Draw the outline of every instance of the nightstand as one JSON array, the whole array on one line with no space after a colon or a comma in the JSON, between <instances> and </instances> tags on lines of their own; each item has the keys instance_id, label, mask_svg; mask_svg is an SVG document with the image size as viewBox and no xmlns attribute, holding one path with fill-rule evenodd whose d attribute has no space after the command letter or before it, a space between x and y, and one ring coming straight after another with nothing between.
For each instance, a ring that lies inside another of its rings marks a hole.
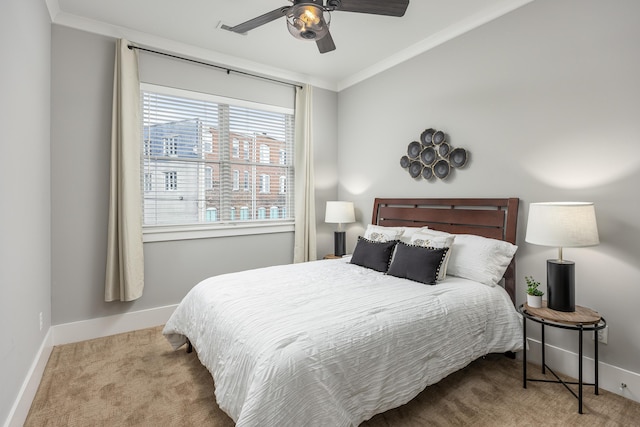
<instances>
[{"instance_id":1,"label":"nightstand","mask_svg":"<svg viewBox=\"0 0 640 427\"><path fill-rule=\"evenodd\" d=\"M323 257L324 260L331 259L339 259L343 257L341 256L337 256L332 254L328 254Z\"/></svg>"},{"instance_id":2,"label":"nightstand","mask_svg":"<svg viewBox=\"0 0 640 427\"><path fill-rule=\"evenodd\" d=\"M562 312L549 309L546 304L544 300L542 308L533 308L524 303L518 308L523 317L523 387L527 388L527 381L562 383L578 400L578 413L583 414L583 386L594 386L595 395L599 395L598 382L598 346L597 331L606 328L606 321L599 313L586 307L576 306L574 312ZM570 330L578 332L579 347L578 362L578 382L564 381L546 364L545 355L545 326ZM527 319L541 324L541 338L542 374L545 374L547 369L552 373L556 380L539 379L527 378L527 351L526 347L527 333ZM594 383L583 383L583 332L593 332L594 344ZM578 385L578 394L570 388L569 384Z\"/></svg>"}]
</instances>

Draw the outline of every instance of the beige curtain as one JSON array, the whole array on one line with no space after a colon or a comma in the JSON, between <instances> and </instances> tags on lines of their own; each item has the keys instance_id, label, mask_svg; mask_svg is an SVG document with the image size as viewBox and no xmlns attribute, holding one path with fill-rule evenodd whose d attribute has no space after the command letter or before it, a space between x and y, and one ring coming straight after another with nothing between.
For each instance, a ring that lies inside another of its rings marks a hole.
<instances>
[{"instance_id":1,"label":"beige curtain","mask_svg":"<svg viewBox=\"0 0 640 427\"><path fill-rule=\"evenodd\" d=\"M312 88L309 84L301 88L296 86L295 113L295 234L294 263L316 260L316 232L314 178L313 163L312 110Z\"/></svg>"},{"instance_id":2,"label":"beige curtain","mask_svg":"<svg viewBox=\"0 0 640 427\"><path fill-rule=\"evenodd\" d=\"M137 299L142 295L144 284L144 263L142 233L142 212L140 178L140 148L141 134L140 111L140 92L137 51L128 47L129 41L122 39L116 42L112 120L110 184L110 196L107 258L105 288L105 301L129 301Z\"/></svg>"}]
</instances>

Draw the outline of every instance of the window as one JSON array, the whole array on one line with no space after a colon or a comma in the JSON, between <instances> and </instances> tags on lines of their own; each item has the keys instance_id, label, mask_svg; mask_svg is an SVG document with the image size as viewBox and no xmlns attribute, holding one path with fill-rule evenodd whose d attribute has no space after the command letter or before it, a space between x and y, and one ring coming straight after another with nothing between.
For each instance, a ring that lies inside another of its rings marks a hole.
<instances>
[{"instance_id":1,"label":"window","mask_svg":"<svg viewBox=\"0 0 640 427\"><path fill-rule=\"evenodd\" d=\"M209 222L213 222L217 221L217 209L215 208L207 208L206 213L206 221Z\"/></svg>"},{"instance_id":2,"label":"window","mask_svg":"<svg viewBox=\"0 0 640 427\"><path fill-rule=\"evenodd\" d=\"M176 136L171 136L173 137L168 137L163 139L164 147L164 155L167 156L177 156L178 152L178 141Z\"/></svg>"},{"instance_id":3,"label":"window","mask_svg":"<svg viewBox=\"0 0 640 427\"><path fill-rule=\"evenodd\" d=\"M281 191L284 183L293 183L294 169L286 160L293 158L294 115L292 109L261 104L142 83L142 138L139 146L142 153L141 178L145 230L158 226L186 226L199 225L220 228L241 220L250 222L265 219L288 224L293 220L294 208L293 192L288 189L284 192L270 189L270 176L278 177ZM274 149L280 160L269 158Z\"/></svg>"},{"instance_id":4,"label":"window","mask_svg":"<svg viewBox=\"0 0 640 427\"><path fill-rule=\"evenodd\" d=\"M233 190L235 191L239 190L239 186L240 176L239 170L233 170Z\"/></svg>"},{"instance_id":5,"label":"window","mask_svg":"<svg viewBox=\"0 0 640 427\"><path fill-rule=\"evenodd\" d=\"M153 190L152 183L152 174L148 173L145 173L144 176L144 191L147 192L151 191Z\"/></svg>"},{"instance_id":6,"label":"window","mask_svg":"<svg viewBox=\"0 0 640 427\"><path fill-rule=\"evenodd\" d=\"M244 188L243 186L244 191L249 191L250 189L250 175L249 171L245 171L244 174Z\"/></svg>"},{"instance_id":7,"label":"window","mask_svg":"<svg viewBox=\"0 0 640 427\"><path fill-rule=\"evenodd\" d=\"M204 132L203 134L204 142L204 148L205 153L212 153L213 149L213 132L209 131L210 132Z\"/></svg>"},{"instance_id":8,"label":"window","mask_svg":"<svg viewBox=\"0 0 640 427\"><path fill-rule=\"evenodd\" d=\"M212 190L214 185L213 181L213 167L209 166L205 166L205 188L208 190Z\"/></svg>"},{"instance_id":9,"label":"window","mask_svg":"<svg viewBox=\"0 0 640 427\"><path fill-rule=\"evenodd\" d=\"M244 141L243 144L244 158L245 160L249 160L250 158L250 144L248 141Z\"/></svg>"},{"instance_id":10,"label":"window","mask_svg":"<svg viewBox=\"0 0 640 427\"><path fill-rule=\"evenodd\" d=\"M260 177L260 192L263 193L269 193L270 191L270 176L263 173Z\"/></svg>"},{"instance_id":11,"label":"window","mask_svg":"<svg viewBox=\"0 0 640 427\"><path fill-rule=\"evenodd\" d=\"M270 162L270 149L268 145L266 144L261 144L260 147L260 163L267 164L271 163Z\"/></svg>"},{"instance_id":12,"label":"window","mask_svg":"<svg viewBox=\"0 0 640 427\"><path fill-rule=\"evenodd\" d=\"M287 177L285 176L280 176L279 179L279 193L282 194L286 194L286 183Z\"/></svg>"},{"instance_id":13,"label":"window","mask_svg":"<svg viewBox=\"0 0 640 427\"><path fill-rule=\"evenodd\" d=\"M233 140L232 147L232 157L235 158L239 158L240 156L240 144L238 139L234 138Z\"/></svg>"},{"instance_id":14,"label":"window","mask_svg":"<svg viewBox=\"0 0 640 427\"><path fill-rule=\"evenodd\" d=\"M165 190L170 191L178 190L177 189L177 172L175 171L169 171L171 172L166 172L164 173L165 177Z\"/></svg>"},{"instance_id":15,"label":"window","mask_svg":"<svg viewBox=\"0 0 640 427\"><path fill-rule=\"evenodd\" d=\"M245 221L249 219L249 208L246 206L244 206L240 208L240 220Z\"/></svg>"},{"instance_id":16,"label":"window","mask_svg":"<svg viewBox=\"0 0 640 427\"><path fill-rule=\"evenodd\" d=\"M278 207L274 206L273 205L270 209L270 214L269 218L272 219L277 219L279 218L278 213Z\"/></svg>"}]
</instances>

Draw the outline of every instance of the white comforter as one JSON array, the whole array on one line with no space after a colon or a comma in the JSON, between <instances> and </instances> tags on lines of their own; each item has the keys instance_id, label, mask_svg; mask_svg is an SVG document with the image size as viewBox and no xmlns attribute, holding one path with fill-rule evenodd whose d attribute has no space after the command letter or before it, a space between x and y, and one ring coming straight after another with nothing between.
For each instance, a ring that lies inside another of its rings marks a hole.
<instances>
[{"instance_id":1,"label":"white comforter","mask_svg":"<svg viewBox=\"0 0 640 427\"><path fill-rule=\"evenodd\" d=\"M392 277L348 263L346 258L266 268L208 278L193 288L180 304L162 331L175 349L183 345L187 336L194 346L201 361L213 375L218 405L241 427L298 426L356 426L374 415L406 403L425 388L487 353L521 350L522 346L521 320L504 289L450 277L435 287Z\"/></svg>"}]
</instances>

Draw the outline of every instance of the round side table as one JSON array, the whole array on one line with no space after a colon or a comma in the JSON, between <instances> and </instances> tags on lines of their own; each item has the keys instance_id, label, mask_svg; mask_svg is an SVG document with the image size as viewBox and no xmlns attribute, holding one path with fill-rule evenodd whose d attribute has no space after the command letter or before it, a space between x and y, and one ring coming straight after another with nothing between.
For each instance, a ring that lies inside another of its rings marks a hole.
<instances>
[{"instance_id":1,"label":"round side table","mask_svg":"<svg viewBox=\"0 0 640 427\"><path fill-rule=\"evenodd\" d=\"M583 386L594 386L595 395L599 395L598 380L598 345L597 332L606 327L606 321L600 314L593 310L582 306L576 306L574 312L564 312L548 309L544 300L541 308L533 308L525 304L521 305L518 310L523 316L523 387L527 388L527 381L562 383L578 400L578 413L583 414ZM564 381L546 364L545 353L545 326L577 331L579 336L578 373L578 381ZM527 332L527 320L541 324L541 336L542 374L545 374L547 369L552 373L556 380L539 379L527 378L527 352L526 348ZM583 378L583 332L594 332L594 383L584 383ZM578 394L570 388L569 384L578 385Z\"/></svg>"}]
</instances>

